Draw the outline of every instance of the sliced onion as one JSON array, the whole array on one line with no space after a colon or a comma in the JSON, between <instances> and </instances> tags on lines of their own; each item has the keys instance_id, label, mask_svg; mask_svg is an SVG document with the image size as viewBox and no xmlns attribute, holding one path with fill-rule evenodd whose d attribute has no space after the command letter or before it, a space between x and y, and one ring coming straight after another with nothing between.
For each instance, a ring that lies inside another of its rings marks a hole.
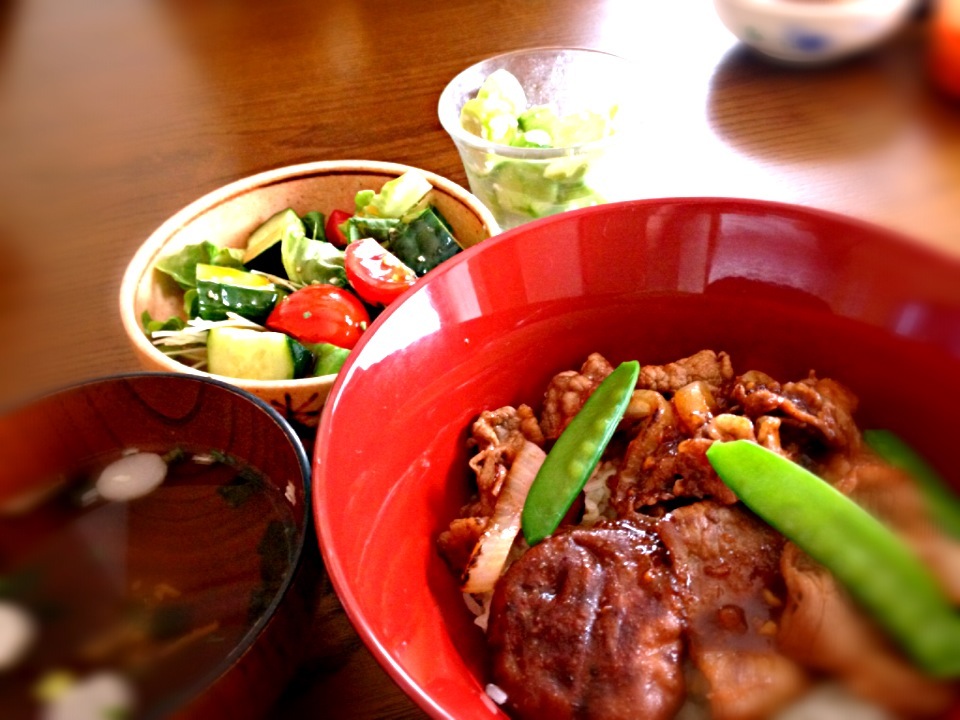
<instances>
[{"instance_id":1,"label":"sliced onion","mask_svg":"<svg viewBox=\"0 0 960 720\"><path fill-rule=\"evenodd\" d=\"M491 591L499 578L521 526L521 513L528 492L546 456L543 450L527 440L516 456L504 482L494 508L494 513L472 552L462 578L462 591L473 594Z\"/></svg>"},{"instance_id":2,"label":"sliced onion","mask_svg":"<svg viewBox=\"0 0 960 720\"><path fill-rule=\"evenodd\" d=\"M96 489L104 499L112 501L128 501L148 494L157 488L165 479L167 471L167 464L161 456L155 453L137 452L123 457L104 468L96 482Z\"/></svg>"},{"instance_id":3,"label":"sliced onion","mask_svg":"<svg viewBox=\"0 0 960 720\"><path fill-rule=\"evenodd\" d=\"M717 411L717 404L709 385L703 381L694 381L682 387L674 394L673 403L681 420L690 432L695 432L713 417L713 413Z\"/></svg>"}]
</instances>

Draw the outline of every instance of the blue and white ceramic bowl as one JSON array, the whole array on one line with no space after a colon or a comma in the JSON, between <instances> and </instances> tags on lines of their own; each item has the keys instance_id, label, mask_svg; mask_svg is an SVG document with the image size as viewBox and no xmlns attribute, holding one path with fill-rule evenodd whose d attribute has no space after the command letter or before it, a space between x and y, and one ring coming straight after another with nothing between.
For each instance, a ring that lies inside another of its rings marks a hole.
<instances>
[{"instance_id":1,"label":"blue and white ceramic bowl","mask_svg":"<svg viewBox=\"0 0 960 720\"><path fill-rule=\"evenodd\" d=\"M790 63L819 64L829 63L866 51L887 39L901 27L917 4L917 0L713 0L721 22L744 43L761 53L777 60Z\"/></svg>"}]
</instances>

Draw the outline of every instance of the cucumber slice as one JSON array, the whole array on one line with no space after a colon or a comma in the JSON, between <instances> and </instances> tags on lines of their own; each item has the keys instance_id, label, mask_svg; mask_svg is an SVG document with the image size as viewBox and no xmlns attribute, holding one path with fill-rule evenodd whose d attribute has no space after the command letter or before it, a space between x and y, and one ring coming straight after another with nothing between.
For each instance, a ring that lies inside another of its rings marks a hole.
<instances>
[{"instance_id":1,"label":"cucumber slice","mask_svg":"<svg viewBox=\"0 0 960 720\"><path fill-rule=\"evenodd\" d=\"M261 254L281 241L283 237L292 230L296 234L305 235L306 231L303 221L291 207L273 214L252 232L247 241L246 248L243 258L243 263L247 265Z\"/></svg>"},{"instance_id":2,"label":"cucumber slice","mask_svg":"<svg viewBox=\"0 0 960 720\"><path fill-rule=\"evenodd\" d=\"M272 282L264 276L235 268L198 263L196 267L196 275L198 282L202 280L250 288L262 288L273 287Z\"/></svg>"},{"instance_id":3,"label":"cucumber slice","mask_svg":"<svg viewBox=\"0 0 960 720\"><path fill-rule=\"evenodd\" d=\"M207 340L208 370L212 374L235 378L258 380L287 380L309 373L313 355L301 344L283 333L269 331L263 332L246 328L218 327L210 329Z\"/></svg>"},{"instance_id":4,"label":"cucumber slice","mask_svg":"<svg viewBox=\"0 0 960 720\"><path fill-rule=\"evenodd\" d=\"M306 346L290 336L287 336L289 350L294 366L294 378L299 378L312 375L316 364L316 358L313 352Z\"/></svg>"},{"instance_id":5,"label":"cucumber slice","mask_svg":"<svg viewBox=\"0 0 960 720\"><path fill-rule=\"evenodd\" d=\"M237 269L203 264L198 264L196 268L197 284L196 306L199 317L213 321L226 319L228 310L258 323L264 320L284 293L264 276Z\"/></svg>"},{"instance_id":6,"label":"cucumber slice","mask_svg":"<svg viewBox=\"0 0 960 720\"><path fill-rule=\"evenodd\" d=\"M328 343L320 343L312 346L313 351L316 356L316 364L313 373L316 376L320 376L337 373L345 362L350 350Z\"/></svg>"},{"instance_id":7,"label":"cucumber slice","mask_svg":"<svg viewBox=\"0 0 960 720\"><path fill-rule=\"evenodd\" d=\"M419 276L423 276L430 270L459 252L461 249L444 221L432 207L428 207L406 225L388 247L398 258Z\"/></svg>"}]
</instances>

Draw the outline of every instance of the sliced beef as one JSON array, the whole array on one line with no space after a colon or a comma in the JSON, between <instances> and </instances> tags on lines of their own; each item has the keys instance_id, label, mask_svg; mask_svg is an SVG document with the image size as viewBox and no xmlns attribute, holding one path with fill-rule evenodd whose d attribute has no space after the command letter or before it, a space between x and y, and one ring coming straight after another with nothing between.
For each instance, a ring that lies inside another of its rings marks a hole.
<instances>
[{"instance_id":1,"label":"sliced beef","mask_svg":"<svg viewBox=\"0 0 960 720\"><path fill-rule=\"evenodd\" d=\"M713 441L701 438L683 440L677 447L676 464L673 470L674 479L673 490L674 497L693 498L710 498L721 504L733 504L738 501L736 496L723 482L707 460L706 453Z\"/></svg>"},{"instance_id":2,"label":"sliced beef","mask_svg":"<svg viewBox=\"0 0 960 720\"><path fill-rule=\"evenodd\" d=\"M492 513L503 482L516 455L527 440L541 446L543 438L532 409L524 404L515 409L509 406L482 413L472 427L470 442L477 450L470 460L470 466L476 474L477 492L476 503L462 514L487 517Z\"/></svg>"},{"instance_id":3,"label":"sliced beef","mask_svg":"<svg viewBox=\"0 0 960 720\"><path fill-rule=\"evenodd\" d=\"M489 521L488 517L467 516L462 518L457 518L452 521L447 529L441 532L437 540L438 551L451 569L459 575L463 573L478 542Z\"/></svg>"},{"instance_id":4,"label":"sliced beef","mask_svg":"<svg viewBox=\"0 0 960 720\"><path fill-rule=\"evenodd\" d=\"M579 371L566 371L559 373L553 377L545 393L544 406L541 414L540 425L547 440L556 440L596 388L615 368L599 353L593 353L588 357Z\"/></svg>"},{"instance_id":5,"label":"sliced beef","mask_svg":"<svg viewBox=\"0 0 960 720\"><path fill-rule=\"evenodd\" d=\"M491 607L488 638L492 654L492 680L505 691L513 718L533 718L603 720L672 718L684 700L685 689L681 664L681 622L663 554L656 535L624 521L558 533L535 546L513 564L497 585Z\"/></svg>"},{"instance_id":6,"label":"sliced beef","mask_svg":"<svg viewBox=\"0 0 960 720\"><path fill-rule=\"evenodd\" d=\"M692 382L703 381L714 393L735 377L729 356L724 352L717 353L711 350L703 350L693 355L664 365L647 365L642 367L637 387L650 389L663 393L673 393Z\"/></svg>"},{"instance_id":7,"label":"sliced beef","mask_svg":"<svg viewBox=\"0 0 960 720\"><path fill-rule=\"evenodd\" d=\"M849 461L847 474L836 483L836 487L880 519L908 543L938 579L943 589L954 603L960 604L960 542L942 529L930 512L928 501L915 481L902 471L882 462L871 453L862 453Z\"/></svg>"},{"instance_id":8,"label":"sliced beef","mask_svg":"<svg viewBox=\"0 0 960 720\"><path fill-rule=\"evenodd\" d=\"M807 686L806 674L798 664L779 653L776 647L777 619L783 591L779 571L782 537L742 507L704 501L676 509L659 522L659 532L670 555L684 610L690 658L706 680L711 714L715 720L741 720L768 717L800 694Z\"/></svg>"},{"instance_id":9,"label":"sliced beef","mask_svg":"<svg viewBox=\"0 0 960 720\"><path fill-rule=\"evenodd\" d=\"M725 352L716 353L710 350L704 350L694 355L666 365L648 365L641 367L633 403L626 416L627 423L637 415L646 415L652 408L643 413L637 409L643 407L649 396L645 391L670 395L692 383L702 383L707 393L715 393L732 382L735 377L729 356ZM546 439L556 439L595 389L615 367L600 354L594 353L589 356L579 371L567 371L557 374L552 380L546 392L541 424Z\"/></svg>"},{"instance_id":10,"label":"sliced beef","mask_svg":"<svg viewBox=\"0 0 960 720\"><path fill-rule=\"evenodd\" d=\"M787 600L778 631L778 643L781 651L812 669L835 675L855 693L866 699L880 704L904 718L940 718L959 698L957 685L933 679L924 675L897 652L873 622L861 611L829 572L791 543L782 552L781 565L787 589Z\"/></svg>"},{"instance_id":11,"label":"sliced beef","mask_svg":"<svg viewBox=\"0 0 960 720\"><path fill-rule=\"evenodd\" d=\"M658 393L653 393L649 400L653 410L633 430L634 434L627 445L622 463L612 483L612 501L620 514L628 514L634 510L673 498L672 489L673 477L666 478L660 468L671 464L682 436L673 407L669 401Z\"/></svg>"},{"instance_id":12,"label":"sliced beef","mask_svg":"<svg viewBox=\"0 0 960 720\"><path fill-rule=\"evenodd\" d=\"M861 443L861 435L853 419L858 402L857 397L843 385L829 378L819 379L812 373L804 380L781 384L760 373L749 373L735 381L730 398L740 405L744 414L755 420L764 415L774 415L782 418L783 427L791 427L814 436L831 450L858 450Z\"/></svg>"},{"instance_id":13,"label":"sliced beef","mask_svg":"<svg viewBox=\"0 0 960 720\"><path fill-rule=\"evenodd\" d=\"M700 431L709 434L716 425L736 416L722 414L708 420L693 437L684 423L680 422L673 403L658 393L653 393L654 399L646 399L655 408L634 430L635 434L627 445L622 464L612 483L612 503L619 513L626 514L679 498L712 498L724 504L734 503L738 499L720 479L704 455L712 442L709 437L699 437ZM752 429L750 421L745 418L736 417L745 422Z\"/></svg>"},{"instance_id":14,"label":"sliced beef","mask_svg":"<svg viewBox=\"0 0 960 720\"><path fill-rule=\"evenodd\" d=\"M460 517L452 521L448 529L440 534L437 541L439 552L454 572L461 574L471 553L493 514L503 483L516 456L527 441L542 447L544 439L535 415L529 406L522 405L517 408L507 406L491 411L484 411L473 424L468 444L476 451L469 461L476 478L476 492L472 501L461 509Z\"/></svg>"},{"instance_id":15,"label":"sliced beef","mask_svg":"<svg viewBox=\"0 0 960 720\"><path fill-rule=\"evenodd\" d=\"M737 502L737 497L721 480L706 458L706 452L713 441L705 438L689 438L662 444L646 457L635 477L631 477L631 469L628 465L614 477L612 502L618 513L623 514L641 510L651 512L654 505L681 498L713 499L722 504L732 504Z\"/></svg>"}]
</instances>

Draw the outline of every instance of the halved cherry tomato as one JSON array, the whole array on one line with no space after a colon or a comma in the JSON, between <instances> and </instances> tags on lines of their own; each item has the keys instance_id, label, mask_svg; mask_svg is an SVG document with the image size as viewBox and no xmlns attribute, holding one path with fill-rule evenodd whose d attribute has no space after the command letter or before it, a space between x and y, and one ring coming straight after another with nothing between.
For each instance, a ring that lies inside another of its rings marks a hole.
<instances>
[{"instance_id":1,"label":"halved cherry tomato","mask_svg":"<svg viewBox=\"0 0 960 720\"><path fill-rule=\"evenodd\" d=\"M347 290L326 284L314 284L301 288L278 302L266 320L266 325L269 329L285 333L304 343L330 343L346 349L352 349L370 322L369 314L363 304Z\"/></svg>"},{"instance_id":2,"label":"halved cherry tomato","mask_svg":"<svg viewBox=\"0 0 960 720\"><path fill-rule=\"evenodd\" d=\"M341 210L333 210L329 215L326 224L325 230L326 240L337 246L342 248L347 245L347 238L339 226L352 216L349 212Z\"/></svg>"},{"instance_id":3,"label":"halved cherry tomato","mask_svg":"<svg viewBox=\"0 0 960 720\"><path fill-rule=\"evenodd\" d=\"M364 238L348 244L345 253L345 267L347 278L353 288L362 299L373 305L387 305L398 297L416 282L417 274L372 238Z\"/></svg>"}]
</instances>

